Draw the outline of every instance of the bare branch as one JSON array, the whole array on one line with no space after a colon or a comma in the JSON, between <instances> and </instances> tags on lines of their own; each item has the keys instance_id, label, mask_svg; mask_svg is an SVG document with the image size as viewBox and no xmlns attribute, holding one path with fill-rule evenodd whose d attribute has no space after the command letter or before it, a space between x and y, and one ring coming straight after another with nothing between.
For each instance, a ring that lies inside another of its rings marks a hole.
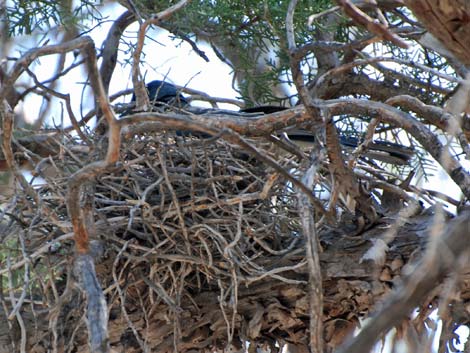
<instances>
[{"instance_id":1,"label":"bare branch","mask_svg":"<svg viewBox=\"0 0 470 353\"><path fill-rule=\"evenodd\" d=\"M329 108L331 114L350 114L354 112L378 118L382 121L404 129L420 142L423 147L439 162L447 173L456 183L467 197L470 197L470 176L465 170L457 159L446 152L446 149L439 140L437 136L430 131L427 127L409 115L395 108L393 108L383 103L371 101L366 101L358 99L340 99L336 100L330 100L323 103L319 103L319 106L323 106Z\"/></svg>"},{"instance_id":2,"label":"bare branch","mask_svg":"<svg viewBox=\"0 0 470 353\"><path fill-rule=\"evenodd\" d=\"M308 268L310 301L309 299L309 314L310 318L309 329L310 336L309 341L310 350L315 353L322 353L324 343L323 332L324 328L323 324L323 291L320 261L320 256L321 248L317 230L315 224L314 210L304 192L298 192L298 204L302 227L303 234L306 240L306 256ZM319 169L321 161L321 153L318 151L314 151L311 156L312 160L311 164L301 180L308 188L313 189L314 185L315 177Z\"/></svg>"},{"instance_id":3,"label":"bare branch","mask_svg":"<svg viewBox=\"0 0 470 353\"><path fill-rule=\"evenodd\" d=\"M185 6L191 0L180 0L179 2L155 15L141 24L139 28L137 45L133 54L132 77L133 84L136 97L136 107L139 109L147 110L150 104L150 102L143 83L139 82L141 77L139 68L140 66L140 57L143 49L145 37L148 28L152 25L158 25L162 21L168 18Z\"/></svg>"},{"instance_id":4,"label":"bare branch","mask_svg":"<svg viewBox=\"0 0 470 353\"><path fill-rule=\"evenodd\" d=\"M349 0L337 0L336 2L339 4L347 15L357 23L366 28L373 33L386 40L390 41L396 45L402 48L408 48L408 45L386 27L385 25L374 20L357 7Z\"/></svg>"},{"instance_id":5,"label":"bare branch","mask_svg":"<svg viewBox=\"0 0 470 353\"><path fill-rule=\"evenodd\" d=\"M129 25L135 21L135 17L133 13L126 11L117 18L113 23L103 44L102 53L102 63L100 69L100 75L102 79L105 92L108 92L110 83L117 61L119 42L124 31Z\"/></svg>"},{"instance_id":6,"label":"bare branch","mask_svg":"<svg viewBox=\"0 0 470 353\"><path fill-rule=\"evenodd\" d=\"M439 285L446 275L454 270L462 259L468 259L470 247L470 212L465 212L450 223L436 241L439 252L430 251L405 279L403 285L399 286L384 302L383 307L375 316L361 331L358 335L340 349L337 353L350 353L369 352L378 339L386 332L396 326L418 306L422 303L435 287Z\"/></svg>"},{"instance_id":7,"label":"bare branch","mask_svg":"<svg viewBox=\"0 0 470 353\"><path fill-rule=\"evenodd\" d=\"M435 106L425 104L418 99L418 98L407 95L402 95L390 98L385 102L388 104L410 110L418 114L419 117L425 122L427 122L433 125L457 138L462 149L468 158L470 158L470 146L467 137L468 133L470 137L470 130L463 131L458 117L455 116L443 109Z\"/></svg>"}]
</instances>

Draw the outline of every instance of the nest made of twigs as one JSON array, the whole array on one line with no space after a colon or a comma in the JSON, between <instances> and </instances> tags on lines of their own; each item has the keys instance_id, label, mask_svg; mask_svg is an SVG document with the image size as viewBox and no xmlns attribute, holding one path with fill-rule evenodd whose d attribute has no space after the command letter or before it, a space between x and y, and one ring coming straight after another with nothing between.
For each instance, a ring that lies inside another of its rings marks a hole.
<instances>
[{"instance_id":1,"label":"nest made of twigs","mask_svg":"<svg viewBox=\"0 0 470 353\"><path fill-rule=\"evenodd\" d=\"M308 326L307 273L295 188L279 174L250 156L247 152L221 139L202 139L178 136L171 132L145 134L133 137L121 146L121 162L106 173L97 176L83 188L83 208L92 208L93 219L87 220L98 275L110 309L110 344L122 344L123 340L138 351L144 344L158 351L201 349L223 349L229 341L235 347L241 347L245 341L268 345L274 350L279 342L289 342L306 346ZM82 320L83 302L72 289L73 277L69 270L73 253L72 230L66 207L67 183L73 173L102 155L102 137L98 136L90 147L71 138L61 141L61 153L42 162L35 172L43 181L33 180L35 197L29 191L19 192L5 208L4 221L8 223L3 239L10 242L12 253L10 272L20 277L23 271L32 271L27 285L30 298L37 298L60 318L55 327L67 340L69 346L87 347L85 331L69 331ZM346 295L351 304L326 302L325 317L342 317L349 332L372 299L355 301L355 296L363 297L370 288L354 290L344 283L341 296ZM251 141L275 159L293 175L303 167L292 157L280 157L270 144L259 141ZM339 295L338 289L329 289L331 296ZM35 265L26 269L29 260ZM372 295L386 291L385 287Z\"/></svg>"}]
</instances>

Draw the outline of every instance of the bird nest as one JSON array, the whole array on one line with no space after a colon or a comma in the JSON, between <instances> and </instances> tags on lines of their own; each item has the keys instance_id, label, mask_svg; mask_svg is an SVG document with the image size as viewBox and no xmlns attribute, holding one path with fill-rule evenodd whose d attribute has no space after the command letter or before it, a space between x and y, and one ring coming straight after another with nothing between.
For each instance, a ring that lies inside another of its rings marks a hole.
<instances>
[{"instance_id":1,"label":"bird nest","mask_svg":"<svg viewBox=\"0 0 470 353\"><path fill-rule=\"evenodd\" d=\"M297 201L297 193L292 184L276 171L260 162L239 148L221 139L200 139L163 133L149 133L127 140L122 146L120 163L84 186L81 201L84 212L92 217L86 220L97 273L109 307L109 331L111 345L121 345L126 352L141 351L145 347L161 352L227 348L228 343L238 349L250 341L252 346L267 345L276 351L279 343L288 342L307 347L308 327L307 271ZM92 148L69 137L60 139L60 152L38 163L30 188L19 189L2 213L4 229L2 240L8 247L8 268L2 271L8 275L10 293L24 293L22 304L26 311L46 312L52 330L66 348L87 351L87 337L83 321L84 303L74 283L74 277L70 270L73 256L73 235L66 205L69 179L73 173L92 161L100 159L102 138L96 137ZM355 326L358 316L365 312L376 296L388 292L386 280L379 286L339 283L335 280L333 285L325 285L325 318L337 326L338 317L347 331ZM255 141L259 148L279 161L279 165L294 176L303 168L292 158L279 157L269 144ZM338 233L325 225L320 230L323 246L329 247ZM327 270L326 278L347 276L346 269ZM359 271L360 261L352 256L348 271ZM343 250L360 240L347 238L342 244Z\"/></svg>"}]
</instances>

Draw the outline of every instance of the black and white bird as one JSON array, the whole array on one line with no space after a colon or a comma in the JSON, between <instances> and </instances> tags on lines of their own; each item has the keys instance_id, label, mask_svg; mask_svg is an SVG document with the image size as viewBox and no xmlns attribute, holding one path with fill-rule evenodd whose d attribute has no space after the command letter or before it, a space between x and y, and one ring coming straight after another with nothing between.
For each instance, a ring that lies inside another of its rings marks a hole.
<instances>
[{"instance_id":1,"label":"black and white bird","mask_svg":"<svg viewBox=\"0 0 470 353\"><path fill-rule=\"evenodd\" d=\"M365 156L372 159L396 165L408 165L415 154L413 149L399 144L387 141L373 141L367 145L367 149ZM155 80L146 85L150 100L154 105L163 105L180 107L186 107L189 105L188 101L174 85L165 81ZM262 106L251 108L243 109L238 112L225 111L214 109L205 109L195 110L194 112L200 114L205 114L225 112L232 115L249 114L252 116L255 114L263 115L281 111L288 108L273 106ZM313 145L315 137L312 133L306 130L291 130L286 133L289 140L297 144L303 149ZM340 144L345 147L350 149L355 148L362 142L360 138L340 134ZM192 135L194 136L205 138L210 136L205 134L199 135L197 133ZM178 130L177 135L188 135ZM135 101L135 96L134 94L131 101Z\"/></svg>"}]
</instances>

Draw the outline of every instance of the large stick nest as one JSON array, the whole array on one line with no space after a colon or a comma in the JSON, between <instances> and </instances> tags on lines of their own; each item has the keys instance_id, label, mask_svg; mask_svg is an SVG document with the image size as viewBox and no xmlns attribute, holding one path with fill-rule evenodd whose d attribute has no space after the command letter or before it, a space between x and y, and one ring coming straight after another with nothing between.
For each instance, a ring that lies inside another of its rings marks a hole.
<instances>
[{"instance_id":1,"label":"large stick nest","mask_svg":"<svg viewBox=\"0 0 470 353\"><path fill-rule=\"evenodd\" d=\"M308 347L308 320L307 271L295 190L290 182L240 149L220 139L204 140L159 133L134 136L122 145L121 163L85 186L82 200L98 275L110 309L109 329L111 344L128 352L143 350L145 346L159 352L226 348L229 341L235 349L250 341L252 346L267 345L276 351L276 344L286 342ZM34 299L32 307L24 305L26 316L33 306L49 324L62 347L87 351L87 339L83 319L84 303L74 285L74 277L70 272L73 249L72 235L65 202L68 180L73 173L90 162L101 158L104 138L96 137L91 148L68 137L60 140L60 153L39 163L36 172L45 182L35 186L35 199L28 190L20 191L4 209L2 240L10 246L9 273L11 292L22 288L25 297ZM395 245L379 267L360 259L369 246L368 240L382 235L383 228L373 229L359 236L354 234L355 226L344 217L335 228L327 224L320 225L320 236L323 246L325 338L332 347L340 343L346 334L356 327L359 317L368 311L374 302L391 288L408 255L422 244L420 236L426 229L427 222L419 219L397 234L393 241ZM256 142L267 153L278 159L283 167L294 175L303 169L293 158L282 158L267 144ZM326 169L317 176L324 184Z\"/></svg>"}]
</instances>

